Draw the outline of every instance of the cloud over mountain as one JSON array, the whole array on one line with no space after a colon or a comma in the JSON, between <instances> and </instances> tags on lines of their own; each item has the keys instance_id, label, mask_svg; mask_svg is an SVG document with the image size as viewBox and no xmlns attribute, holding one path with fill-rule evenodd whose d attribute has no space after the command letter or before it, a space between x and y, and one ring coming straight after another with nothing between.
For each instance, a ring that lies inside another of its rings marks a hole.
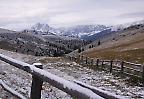
<instances>
[{"instance_id":1,"label":"cloud over mountain","mask_svg":"<svg viewBox=\"0 0 144 99\"><path fill-rule=\"evenodd\" d=\"M8 28L13 29L20 30L30 26L33 24L38 23L36 22L48 23L51 25L58 27L67 26L87 24L118 24L125 23L133 21L140 20L143 18L144 6L143 7L144 1L142 0L62 0L58 2L57 0L29 0L1 0L0 3L0 8L1 14L0 18L1 22L0 23L0 27Z\"/></svg>"}]
</instances>

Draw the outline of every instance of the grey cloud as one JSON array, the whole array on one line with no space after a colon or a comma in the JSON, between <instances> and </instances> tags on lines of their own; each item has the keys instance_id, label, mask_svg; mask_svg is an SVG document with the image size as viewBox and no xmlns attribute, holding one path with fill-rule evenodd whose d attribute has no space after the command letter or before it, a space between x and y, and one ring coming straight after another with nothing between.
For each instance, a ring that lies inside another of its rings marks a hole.
<instances>
[{"instance_id":1,"label":"grey cloud","mask_svg":"<svg viewBox=\"0 0 144 99\"><path fill-rule=\"evenodd\" d=\"M144 20L144 12L135 12L131 13L125 13L118 16L118 17L123 18L143 18Z\"/></svg>"},{"instance_id":2,"label":"grey cloud","mask_svg":"<svg viewBox=\"0 0 144 99\"><path fill-rule=\"evenodd\" d=\"M137 16L138 17L142 18L144 14L144 0L0 0L0 18L1 22L0 23L0 27L15 29L19 30L39 22L47 23L54 26L69 26L77 24L118 24L126 22L133 21L137 20Z\"/></svg>"}]
</instances>

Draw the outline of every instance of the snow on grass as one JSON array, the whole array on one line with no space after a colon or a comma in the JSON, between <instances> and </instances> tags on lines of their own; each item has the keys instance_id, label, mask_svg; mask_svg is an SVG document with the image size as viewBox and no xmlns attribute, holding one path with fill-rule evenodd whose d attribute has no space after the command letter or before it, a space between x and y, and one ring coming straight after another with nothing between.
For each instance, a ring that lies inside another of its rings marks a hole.
<instances>
[{"instance_id":1,"label":"snow on grass","mask_svg":"<svg viewBox=\"0 0 144 99\"><path fill-rule=\"evenodd\" d=\"M1 60L5 61L11 64L23 69L23 68L28 67L30 72L36 74L40 75L41 79L42 77L44 81L45 80L56 87L62 90L63 90L71 95L75 97L84 97L88 99L90 98L91 99L103 99L103 98L97 95L90 90L89 90L78 85L69 81L59 77L43 70L35 67L34 65L30 65L26 63L13 59L4 55L0 54L0 56ZM35 64L38 65L40 64Z\"/></svg>"},{"instance_id":2,"label":"snow on grass","mask_svg":"<svg viewBox=\"0 0 144 99\"><path fill-rule=\"evenodd\" d=\"M0 84L3 88L7 90L11 93L17 97L21 98L22 99L27 99L27 98L17 92L13 89L8 86L1 80L0 79Z\"/></svg>"},{"instance_id":3,"label":"snow on grass","mask_svg":"<svg viewBox=\"0 0 144 99\"><path fill-rule=\"evenodd\" d=\"M103 99L103 98L97 95L90 90L89 90L78 85L69 81L59 77L48 72L34 67L30 68L35 72L39 73L41 76L42 74L41 78L43 76L50 84L51 82L51 84L55 82L57 84L53 84L54 85L58 88L66 90L68 92L72 91L73 93L71 95L73 94L74 96L74 92L77 96L78 95L78 98L80 95L80 97L84 97L88 99L88 98L93 99ZM84 96L81 96L82 94ZM58 87L61 86L63 87ZM75 93L79 93L77 94Z\"/></svg>"},{"instance_id":4,"label":"snow on grass","mask_svg":"<svg viewBox=\"0 0 144 99\"><path fill-rule=\"evenodd\" d=\"M107 91L114 94L122 96L126 98L136 98L143 99L144 97L144 89L143 87L131 86L126 84L125 79L121 79L120 77L116 77L109 73L106 73L102 71L94 71L86 67L84 67L73 62L57 62L53 63L47 63L47 64L44 68L48 71L60 76L71 81L76 80L81 81L88 84L101 89L105 91Z\"/></svg>"},{"instance_id":5,"label":"snow on grass","mask_svg":"<svg viewBox=\"0 0 144 99\"><path fill-rule=\"evenodd\" d=\"M125 99L125 97L120 96L109 92L107 91L102 90L98 88L88 85L79 81L74 80L74 82L86 88L90 89L94 92L98 94L100 94L100 96L103 96L105 98L109 97L113 99Z\"/></svg>"},{"instance_id":6,"label":"snow on grass","mask_svg":"<svg viewBox=\"0 0 144 99\"><path fill-rule=\"evenodd\" d=\"M86 67L84 67L74 62L64 61L66 60L61 61L57 60L58 61L49 62L45 65L44 66L44 70L70 81L77 80L101 89L102 90L107 91L114 94L118 95L123 96L130 99L144 99L144 88L142 87L134 86L130 86L126 84L125 79L122 79L118 77L115 77L112 75L111 74L100 71L94 71ZM0 61L0 79L4 80L4 81L18 92L23 94L25 96L29 96L30 94L31 80L31 75L27 74L27 73L13 67ZM42 95L42 99L71 99L71 97L67 94L56 88L51 86L50 84L44 82L43 86ZM0 49L1 53L19 60L31 63L33 63L37 61L34 59L42 59L42 57L35 57L27 55L20 54L9 52L1 51Z\"/></svg>"}]
</instances>

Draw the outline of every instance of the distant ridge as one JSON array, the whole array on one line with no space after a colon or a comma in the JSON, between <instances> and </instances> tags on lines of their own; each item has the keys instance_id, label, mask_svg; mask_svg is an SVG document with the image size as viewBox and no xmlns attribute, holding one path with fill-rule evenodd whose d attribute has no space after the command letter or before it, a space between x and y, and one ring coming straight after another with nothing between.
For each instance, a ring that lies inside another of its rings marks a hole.
<instances>
[{"instance_id":1,"label":"distant ridge","mask_svg":"<svg viewBox=\"0 0 144 99\"><path fill-rule=\"evenodd\" d=\"M33 26L29 29L27 29L31 32L35 34L46 35L53 35L67 37L77 38L88 41L94 41L98 39L98 38L103 36L110 35L113 33L124 30L126 28L131 26L140 24L144 24L144 20L140 20L142 21L137 21L124 24L117 25L111 26L101 25L97 24L93 25L78 25L70 27L66 27L54 28L50 26L47 24L42 23L38 23Z\"/></svg>"},{"instance_id":2,"label":"distant ridge","mask_svg":"<svg viewBox=\"0 0 144 99\"><path fill-rule=\"evenodd\" d=\"M16 33L16 31L6 29L0 28L0 33Z\"/></svg>"}]
</instances>

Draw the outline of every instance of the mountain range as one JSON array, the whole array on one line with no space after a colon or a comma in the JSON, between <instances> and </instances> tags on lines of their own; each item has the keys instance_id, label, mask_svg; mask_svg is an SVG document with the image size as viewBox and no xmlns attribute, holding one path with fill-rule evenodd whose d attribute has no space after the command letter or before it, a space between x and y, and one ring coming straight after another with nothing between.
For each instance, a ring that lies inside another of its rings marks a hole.
<instances>
[{"instance_id":1,"label":"mountain range","mask_svg":"<svg viewBox=\"0 0 144 99\"><path fill-rule=\"evenodd\" d=\"M80 38L85 35L89 36L104 30L110 28L104 25L79 25L71 27L66 28L66 27L57 28L53 28L51 27L47 24L38 23L36 24L29 29L26 30L32 31L36 32L35 31L39 32L37 34L47 35L51 34L55 35L64 36L71 37Z\"/></svg>"},{"instance_id":2,"label":"mountain range","mask_svg":"<svg viewBox=\"0 0 144 99\"><path fill-rule=\"evenodd\" d=\"M105 42L110 39L115 40L117 40L117 38L121 37L121 33L123 33L123 31L132 31L130 30L134 28L134 29L141 28L141 26L143 26L144 22L144 21L139 21L141 22L136 22L127 24L114 26L96 25L79 25L71 27L65 28L55 28L51 27L47 24L44 24L38 23L30 28L31 29L25 29L25 30L21 32L13 31L5 29L0 28L0 48L28 54L39 55L47 55L52 56L55 54L60 55L58 54L64 55L62 54L68 53L81 47L88 44L92 41L97 43L98 41ZM138 24L142 24L142 25L138 25ZM124 34L123 38L125 36Z\"/></svg>"},{"instance_id":3,"label":"mountain range","mask_svg":"<svg viewBox=\"0 0 144 99\"><path fill-rule=\"evenodd\" d=\"M124 30L117 31L119 32L114 32L108 35L103 36L99 36L99 38L93 42L89 44L86 46L82 47L83 51L81 54L84 55L88 56L86 57L99 58L113 60L123 60L138 63L143 63L144 57L143 52L144 54L144 24L136 24L138 25L133 25L123 29ZM74 53L70 53L73 54L74 56Z\"/></svg>"},{"instance_id":4,"label":"mountain range","mask_svg":"<svg viewBox=\"0 0 144 99\"><path fill-rule=\"evenodd\" d=\"M70 27L66 27L54 28L48 25L49 24L38 23L34 25L29 29L25 29L35 34L44 35L51 35L60 36L67 37L78 38L84 40L89 40L93 41L99 37L99 36L103 36L108 35L115 32L122 30L133 25L142 24L144 24L144 20L140 21L139 21L123 24L111 26L101 25L97 24L95 25L78 25Z\"/></svg>"}]
</instances>

